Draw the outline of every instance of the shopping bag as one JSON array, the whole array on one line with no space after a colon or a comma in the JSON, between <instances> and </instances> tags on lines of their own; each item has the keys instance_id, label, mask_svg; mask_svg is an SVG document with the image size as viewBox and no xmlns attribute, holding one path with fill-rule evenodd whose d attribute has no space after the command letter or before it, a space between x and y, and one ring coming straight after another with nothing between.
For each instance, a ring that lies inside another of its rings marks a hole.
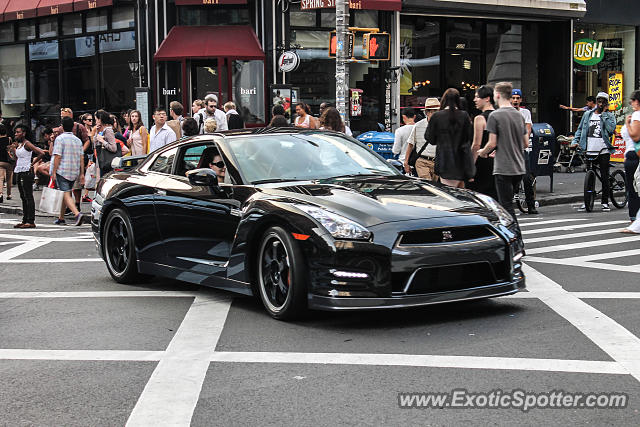
<instances>
[{"instance_id":1,"label":"shopping bag","mask_svg":"<svg viewBox=\"0 0 640 427\"><path fill-rule=\"evenodd\" d=\"M54 215L59 215L63 201L64 192L50 187L45 187L43 189L38 209L42 212L48 213Z\"/></svg>"},{"instance_id":2,"label":"shopping bag","mask_svg":"<svg viewBox=\"0 0 640 427\"><path fill-rule=\"evenodd\" d=\"M633 186L636 191L636 193L640 193L640 167L639 165L636 169L635 174L634 172Z\"/></svg>"},{"instance_id":3,"label":"shopping bag","mask_svg":"<svg viewBox=\"0 0 640 427\"><path fill-rule=\"evenodd\" d=\"M85 175L84 188L89 189L94 189L96 184L96 164L92 163L87 169L85 173Z\"/></svg>"}]
</instances>

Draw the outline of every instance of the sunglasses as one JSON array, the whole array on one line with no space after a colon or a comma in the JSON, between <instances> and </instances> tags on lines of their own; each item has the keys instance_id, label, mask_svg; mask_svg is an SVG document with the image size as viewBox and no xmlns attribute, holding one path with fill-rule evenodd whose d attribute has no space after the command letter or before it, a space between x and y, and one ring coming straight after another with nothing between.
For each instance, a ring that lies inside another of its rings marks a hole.
<instances>
[{"instance_id":1,"label":"sunglasses","mask_svg":"<svg viewBox=\"0 0 640 427\"><path fill-rule=\"evenodd\" d=\"M212 161L211 165L215 166L220 169L224 168L225 166L223 161L220 161L218 162L213 163Z\"/></svg>"}]
</instances>

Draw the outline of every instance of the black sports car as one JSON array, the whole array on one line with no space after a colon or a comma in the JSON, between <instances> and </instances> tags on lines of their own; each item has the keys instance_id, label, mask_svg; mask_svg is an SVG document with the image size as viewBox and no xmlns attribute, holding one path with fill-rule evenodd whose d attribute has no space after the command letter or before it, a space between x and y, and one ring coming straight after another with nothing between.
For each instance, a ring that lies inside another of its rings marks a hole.
<instances>
[{"instance_id":1,"label":"black sports car","mask_svg":"<svg viewBox=\"0 0 640 427\"><path fill-rule=\"evenodd\" d=\"M468 191L434 185L422 180L404 176L378 155L355 140L334 132L284 129L263 129L230 132L186 138L161 148L130 169L118 168L100 181L92 207L92 226L99 252L114 280L121 283L135 281L142 275L156 275L258 296L271 316L281 319L292 318L307 309L341 310L395 308L509 295L525 288L521 265L523 245L518 226L507 212L490 197ZM123 161L134 163L140 159L124 157Z\"/></svg>"}]
</instances>

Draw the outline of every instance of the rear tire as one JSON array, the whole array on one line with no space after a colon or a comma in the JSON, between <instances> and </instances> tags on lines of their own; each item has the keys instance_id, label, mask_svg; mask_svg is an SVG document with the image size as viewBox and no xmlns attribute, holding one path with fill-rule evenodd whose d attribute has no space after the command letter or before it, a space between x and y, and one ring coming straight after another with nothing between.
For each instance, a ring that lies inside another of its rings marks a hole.
<instances>
[{"instance_id":1,"label":"rear tire","mask_svg":"<svg viewBox=\"0 0 640 427\"><path fill-rule=\"evenodd\" d=\"M280 320L290 320L300 317L307 309L308 292L307 287L308 276L304 258L297 242L284 228L275 226L266 230L260 242L256 260L257 284L258 294L267 312L274 318Z\"/></svg>"},{"instance_id":2,"label":"rear tire","mask_svg":"<svg viewBox=\"0 0 640 427\"><path fill-rule=\"evenodd\" d=\"M610 197L613 204L616 208L620 209L624 208L627 204L628 200L628 192L626 191L625 176L623 172L617 169L611 176L610 181ZM616 196L616 193L621 193L619 192L623 193Z\"/></svg>"},{"instance_id":3,"label":"rear tire","mask_svg":"<svg viewBox=\"0 0 640 427\"><path fill-rule=\"evenodd\" d=\"M114 280L119 283L128 284L141 280L144 277L138 272L134 235L130 220L128 214L122 209L118 208L110 211L104 223L103 236L102 240L103 244L104 258L106 262L108 271Z\"/></svg>"},{"instance_id":4,"label":"rear tire","mask_svg":"<svg viewBox=\"0 0 640 427\"><path fill-rule=\"evenodd\" d=\"M584 181L584 198L585 210L588 212L592 212L593 210L595 198L595 185L596 175L593 170L588 170L585 176Z\"/></svg>"},{"instance_id":5,"label":"rear tire","mask_svg":"<svg viewBox=\"0 0 640 427\"><path fill-rule=\"evenodd\" d=\"M516 204L521 213L527 213L527 209L526 198L524 190L524 185L522 181L521 181L518 188L518 193L516 196Z\"/></svg>"}]
</instances>

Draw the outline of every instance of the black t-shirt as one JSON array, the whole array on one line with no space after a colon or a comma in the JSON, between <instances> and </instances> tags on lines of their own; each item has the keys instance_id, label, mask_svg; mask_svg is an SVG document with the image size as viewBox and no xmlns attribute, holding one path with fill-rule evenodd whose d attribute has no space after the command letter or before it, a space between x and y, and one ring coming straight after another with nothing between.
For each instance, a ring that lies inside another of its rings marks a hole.
<instances>
[{"instance_id":1,"label":"black t-shirt","mask_svg":"<svg viewBox=\"0 0 640 427\"><path fill-rule=\"evenodd\" d=\"M1 137L0 138L0 162L8 162L9 160L7 149L10 143L10 141L9 137L5 136Z\"/></svg>"}]
</instances>

